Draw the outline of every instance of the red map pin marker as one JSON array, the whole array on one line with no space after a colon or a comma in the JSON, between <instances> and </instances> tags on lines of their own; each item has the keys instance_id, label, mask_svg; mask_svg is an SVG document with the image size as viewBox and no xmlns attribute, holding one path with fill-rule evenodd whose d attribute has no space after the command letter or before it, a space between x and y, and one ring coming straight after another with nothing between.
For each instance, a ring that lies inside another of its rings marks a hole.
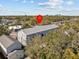
<instances>
[{"instance_id":1,"label":"red map pin marker","mask_svg":"<svg viewBox=\"0 0 79 59\"><path fill-rule=\"evenodd\" d=\"M43 17L42 15L37 15L36 18L39 25L42 23Z\"/></svg>"}]
</instances>

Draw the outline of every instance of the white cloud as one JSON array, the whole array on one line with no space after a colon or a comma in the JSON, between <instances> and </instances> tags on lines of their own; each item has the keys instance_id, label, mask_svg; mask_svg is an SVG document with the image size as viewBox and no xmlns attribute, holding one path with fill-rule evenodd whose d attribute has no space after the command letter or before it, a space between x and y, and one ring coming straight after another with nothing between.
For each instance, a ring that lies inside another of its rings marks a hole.
<instances>
[{"instance_id":1,"label":"white cloud","mask_svg":"<svg viewBox=\"0 0 79 59\"><path fill-rule=\"evenodd\" d=\"M61 14L69 14L69 15L72 15L74 11L74 14L76 15L77 12L75 11L78 10L79 11L79 9L76 9L76 7L73 7L73 6L75 2L74 2L74 0L50 0L48 2L38 3L38 5L43 6L44 8L43 9L45 8L48 9L48 11L52 13L53 11L56 11L57 13L61 13ZM45 7L44 6L45 6ZM75 9L75 10L74 9ZM72 11L73 10L73 11ZM75 13L76 12L76 13Z\"/></svg>"},{"instance_id":2,"label":"white cloud","mask_svg":"<svg viewBox=\"0 0 79 59\"><path fill-rule=\"evenodd\" d=\"M60 6L64 1L62 0L49 0L48 2L40 3L37 4L42 6L45 5L51 6L50 7L52 8Z\"/></svg>"},{"instance_id":3,"label":"white cloud","mask_svg":"<svg viewBox=\"0 0 79 59\"><path fill-rule=\"evenodd\" d=\"M13 1L19 2L26 3L28 0L15 0ZM29 0L29 1L30 3L34 3L34 1L33 0Z\"/></svg>"},{"instance_id":4,"label":"white cloud","mask_svg":"<svg viewBox=\"0 0 79 59\"><path fill-rule=\"evenodd\" d=\"M26 0L14 0L15 2L19 2L26 3L28 1Z\"/></svg>"},{"instance_id":5,"label":"white cloud","mask_svg":"<svg viewBox=\"0 0 79 59\"><path fill-rule=\"evenodd\" d=\"M38 3L38 5L43 6L45 9L47 7L48 9L55 10L53 9L60 10L66 10L68 8L66 7L71 8L75 8L73 7L74 1L75 0L49 0L48 2Z\"/></svg>"},{"instance_id":6,"label":"white cloud","mask_svg":"<svg viewBox=\"0 0 79 59\"><path fill-rule=\"evenodd\" d=\"M60 13L60 10L62 10L63 9L62 4L65 2L63 0L49 0L48 2L44 2L44 3L38 3L38 5L40 5L40 6L46 6L43 8L45 12L46 11L51 14L51 13L54 14L54 13ZM50 12L52 12L50 13ZM53 12L53 13L52 13Z\"/></svg>"},{"instance_id":7,"label":"white cloud","mask_svg":"<svg viewBox=\"0 0 79 59\"><path fill-rule=\"evenodd\" d=\"M31 3L35 3L34 2L33 0L15 0L13 1L25 3L28 1Z\"/></svg>"},{"instance_id":8,"label":"white cloud","mask_svg":"<svg viewBox=\"0 0 79 59\"><path fill-rule=\"evenodd\" d=\"M50 2L52 6L58 6L63 3L63 0L49 0L49 2Z\"/></svg>"},{"instance_id":9,"label":"white cloud","mask_svg":"<svg viewBox=\"0 0 79 59\"><path fill-rule=\"evenodd\" d=\"M48 2L43 2L45 3L38 3L38 5L50 5L52 3Z\"/></svg>"},{"instance_id":10,"label":"white cloud","mask_svg":"<svg viewBox=\"0 0 79 59\"><path fill-rule=\"evenodd\" d=\"M7 11L8 9L1 4L0 5L0 11Z\"/></svg>"}]
</instances>

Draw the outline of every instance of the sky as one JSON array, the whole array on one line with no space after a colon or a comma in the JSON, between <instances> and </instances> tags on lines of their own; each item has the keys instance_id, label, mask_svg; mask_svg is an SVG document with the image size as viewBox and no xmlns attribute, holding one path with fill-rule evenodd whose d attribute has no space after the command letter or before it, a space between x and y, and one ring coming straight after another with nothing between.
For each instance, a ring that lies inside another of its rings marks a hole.
<instances>
[{"instance_id":1,"label":"sky","mask_svg":"<svg viewBox=\"0 0 79 59\"><path fill-rule=\"evenodd\" d=\"M76 16L77 15L78 17L79 13L79 0L0 0L0 15L40 15L38 14L43 15L55 15L59 14L64 15L68 15L72 16L72 15Z\"/></svg>"}]
</instances>

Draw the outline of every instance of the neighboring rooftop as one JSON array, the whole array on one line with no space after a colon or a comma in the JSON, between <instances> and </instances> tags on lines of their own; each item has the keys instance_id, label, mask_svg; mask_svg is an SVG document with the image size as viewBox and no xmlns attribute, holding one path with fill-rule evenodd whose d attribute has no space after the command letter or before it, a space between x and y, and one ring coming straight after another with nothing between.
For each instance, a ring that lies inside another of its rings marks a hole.
<instances>
[{"instance_id":1,"label":"neighboring rooftop","mask_svg":"<svg viewBox=\"0 0 79 59\"><path fill-rule=\"evenodd\" d=\"M6 35L2 35L0 38L0 44L1 44L6 48L7 48L15 42L13 41L8 37Z\"/></svg>"},{"instance_id":2,"label":"neighboring rooftop","mask_svg":"<svg viewBox=\"0 0 79 59\"><path fill-rule=\"evenodd\" d=\"M9 34L9 37L13 40L17 40L17 32L13 31Z\"/></svg>"},{"instance_id":3,"label":"neighboring rooftop","mask_svg":"<svg viewBox=\"0 0 79 59\"><path fill-rule=\"evenodd\" d=\"M31 28L26 29L22 29L24 30L22 31L28 35L33 34L39 32L45 31L53 29L58 28L58 26L54 24L50 24L52 25L47 25L39 26L35 26Z\"/></svg>"},{"instance_id":4,"label":"neighboring rooftop","mask_svg":"<svg viewBox=\"0 0 79 59\"><path fill-rule=\"evenodd\" d=\"M21 29L23 27L20 25L15 25L13 26L9 26L9 30L16 29Z\"/></svg>"},{"instance_id":5,"label":"neighboring rooftop","mask_svg":"<svg viewBox=\"0 0 79 59\"><path fill-rule=\"evenodd\" d=\"M23 59L24 57L24 51L22 50L16 50L14 51L10 53L9 53L7 57L9 58L7 59Z\"/></svg>"}]
</instances>

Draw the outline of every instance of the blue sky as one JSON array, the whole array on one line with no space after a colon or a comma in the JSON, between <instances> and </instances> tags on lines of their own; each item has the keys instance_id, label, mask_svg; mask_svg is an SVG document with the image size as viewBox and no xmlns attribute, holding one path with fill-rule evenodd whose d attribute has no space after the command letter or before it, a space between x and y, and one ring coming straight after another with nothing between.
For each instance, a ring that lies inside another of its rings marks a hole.
<instances>
[{"instance_id":1,"label":"blue sky","mask_svg":"<svg viewBox=\"0 0 79 59\"><path fill-rule=\"evenodd\" d=\"M0 15L26 15L24 14L29 15L39 15L37 14L46 15L54 15L58 14L69 15L79 15L79 0L0 0Z\"/></svg>"}]
</instances>

